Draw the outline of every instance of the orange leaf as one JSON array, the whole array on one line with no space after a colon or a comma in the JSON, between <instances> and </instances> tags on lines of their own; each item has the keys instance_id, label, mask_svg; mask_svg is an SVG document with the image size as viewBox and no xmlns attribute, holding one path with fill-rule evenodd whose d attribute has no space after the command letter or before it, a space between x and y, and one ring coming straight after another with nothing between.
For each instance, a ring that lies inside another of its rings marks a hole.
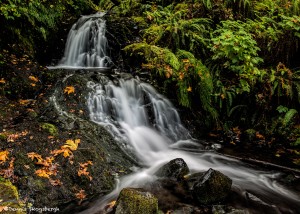
<instances>
[{"instance_id":1,"label":"orange leaf","mask_svg":"<svg viewBox=\"0 0 300 214\"><path fill-rule=\"evenodd\" d=\"M79 200L84 200L82 199L86 198L85 190L82 189L79 191L80 192L75 194L76 198L81 199Z\"/></svg>"},{"instance_id":2,"label":"orange leaf","mask_svg":"<svg viewBox=\"0 0 300 214\"><path fill-rule=\"evenodd\" d=\"M53 173L52 172L46 169L38 169L40 170L36 170L35 173L36 174L40 177L42 177L49 178L51 174L52 176Z\"/></svg>"},{"instance_id":3,"label":"orange leaf","mask_svg":"<svg viewBox=\"0 0 300 214\"><path fill-rule=\"evenodd\" d=\"M55 180L49 179L50 184L53 186L61 186L62 184L62 182L58 179Z\"/></svg>"},{"instance_id":4,"label":"orange leaf","mask_svg":"<svg viewBox=\"0 0 300 214\"><path fill-rule=\"evenodd\" d=\"M9 207L7 206L0 206L0 212L4 211L8 211Z\"/></svg>"},{"instance_id":5,"label":"orange leaf","mask_svg":"<svg viewBox=\"0 0 300 214\"><path fill-rule=\"evenodd\" d=\"M2 78L0 81L0 83L5 84L7 82Z\"/></svg>"},{"instance_id":6,"label":"orange leaf","mask_svg":"<svg viewBox=\"0 0 300 214\"><path fill-rule=\"evenodd\" d=\"M75 88L72 86L68 86L64 89L64 93L70 94L75 92Z\"/></svg>"},{"instance_id":7,"label":"orange leaf","mask_svg":"<svg viewBox=\"0 0 300 214\"><path fill-rule=\"evenodd\" d=\"M37 77L31 76L29 76L29 79L35 82L38 82L39 81Z\"/></svg>"},{"instance_id":8,"label":"orange leaf","mask_svg":"<svg viewBox=\"0 0 300 214\"><path fill-rule=\"evenodd\" d=\"M9 153L6 149L5 151L1 151L0 154L0 164L4 163L4 161L5 163L8 158L8 155Z\"/></svg>"},{"instance_id":9,"label":"orange leaf","mask_svg":"<svg viewBox=\"0 0 300 214\"><path fill-rule=\"evenodd\" d=\"M110 209L114 207L116 203L116 201L112 201L106 205L105 208L106 210Z\"/></svg>"},{"instance_id":10,"label":"orange leaf","mask_svg":"<svg viewBox=\"0 0 300 214\"><path fill-rule=\"evenodd\" d=\"M33 161L35 157L37 159L38 161L39 162L43 161L43 158L41 157L42 156L34 152L30 152L32 153L27 153L28 158L29 158Z\"/></svg>"}]
</instances>

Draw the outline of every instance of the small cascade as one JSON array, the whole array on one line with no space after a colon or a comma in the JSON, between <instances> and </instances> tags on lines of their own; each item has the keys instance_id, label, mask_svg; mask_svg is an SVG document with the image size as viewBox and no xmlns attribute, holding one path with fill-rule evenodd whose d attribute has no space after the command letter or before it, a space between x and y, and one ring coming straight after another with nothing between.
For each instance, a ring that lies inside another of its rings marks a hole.
<instances>
[{"instance_id":1,"label":"small cascade","mask_svg":"<svg viewBox=\"0 0 300 214\"><path fill-rule=\"evenodd\" d=\"M111 60L109 56L107 56L107 46L108 44L106 36L105 37L106 25L105 20L102 20L104 13L97 13L92 15L87 16L83 16L74 24L69 32L65 49L64 56L59 63L58 67L85 68L101 68L110 66Z\"/></svg>"},{"instance_id":2,"label":"small cascade","mask_svg":"<svg viewBox=\"0 0 300 214\"><path fill-rule=\"evenodd\" d=\"M154 152L166 150L171 142L175 142L179 140L184 140L188 138L188 132L181 123L178 113L170 102L156 91L152 86L134 79L126 80L120 79L116 86L111 80L104 83L99 83L89 82L88 87L91 91L87 100L91 120L106 127L117 139L122 139L125 144L139 157L141 162L148 165L152 164Z\"/></svg>"}]
</instances>

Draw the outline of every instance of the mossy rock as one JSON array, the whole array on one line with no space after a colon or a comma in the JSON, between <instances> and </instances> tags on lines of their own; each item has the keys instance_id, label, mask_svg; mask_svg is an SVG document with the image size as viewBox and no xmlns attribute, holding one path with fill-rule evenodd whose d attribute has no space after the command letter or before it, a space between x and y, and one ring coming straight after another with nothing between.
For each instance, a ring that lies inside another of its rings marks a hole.
<instances>
[{"instance_id":1,"label":"mossy rock","mask_svg":"<svg viewBox=\"0 0 300 214\"><path fill-rule=\"evenodd\" d=\"M156 197L150 193L142 189L136 188L124 188L121 192L117 200L115 212L115 214L135 214L139 213L146 214L157 214L158 212L158 201Z\"/></svg>"},{"instance_id":2,"label":"mossy rock","mask_svg":"<svg viewBox=\"0 0 300 214\"><path fill-rule=\"evenodd\" d=\"M26 208L20 204L19 199L19 197L17 189L9 180L4 179L0 177L0 207L8 214L19 214L26 213Z\"/></svg>"},{"instance_id":3,"label":"mossy rock","mask_svg":"<svg viewBox=\"0 0 300 214\"><path fill-rule=\"evenodd\" d=\"M178 158L174 159L169 162L161 167L155 174L155 175L159 177L163 177L179 181L184 179L184 176L188 174L189 173L189 169L185 161L181 158Z\"/></svg>"},{"instance_id":4,"label":"mossy rock","mask_svg":"<svg viewBox=\"0 0 300 214\"><path fill-rule=\"evenodd\" d=\"M47 131L50 135L55 136L59 135L58 134L58 130L56 126L52 124L48 123L43 123L41 126L42 129Z\"/></svg>"},{"instance_id":5,"label":"mossy rock","mask_svg":"<svg viewBox=\"0 0 300 214\"><path fill-rule=\"evenodd\" d=\"M232 180L228 177L222 173L216 170L210 169L202 175L194 185L192 189L192 192L194 200L198 203L203 204L213 204L217 202L223 201L229 194L231 192Z\"/></svg>"}]
</instances>

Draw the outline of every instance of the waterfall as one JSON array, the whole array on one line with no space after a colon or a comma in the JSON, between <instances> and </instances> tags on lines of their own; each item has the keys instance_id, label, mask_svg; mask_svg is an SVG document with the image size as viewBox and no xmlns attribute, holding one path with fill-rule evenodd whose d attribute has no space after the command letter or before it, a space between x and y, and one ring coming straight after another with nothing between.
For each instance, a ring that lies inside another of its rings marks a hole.
<instances>
[{"instance_id":1,"label":"waterfall","mask_svg":"<svg viewBox=\"0 0 300 214\"><path fill-rule=\"evenodd\" d=\"M158 92L150 85L135 79L122 79L116 80L103 76L98 82L91 81L87 83L87 89L89 93L87 98L90 120L105 127L115 138L123 149L134 155L143 166L131 174L120 178L115 189L109 194L100 199L96 205L82 212L86 214L99 213L109 201L115 200L120 190L125 187L142 187L146 183L157 179L154 174L162 165L175 158L183 158L189 167L191 173L207 170L211 168L218 170L233 179L233 188L244 194L250 192L262 198L273 207L283 207L289 213L299 210L300 198L295 192L280 185L276 180L281 174L274 171L258 170L237 160L213 152L203 151L204 146L192 139L188 131L182 124L178 113L170 101ZM105 36L105 20L103 20L103 12L88 16L82 16L69 32L64 56L60 62L58 67L69 68L101 68L110 66L111 61L106 52L107 46L107 40Z\"/></svg>"},{"instance_id":2,"label":"waterfall","mask_svg":"<svg viewBox=\"0 0 300 214\"><path fill-rule=\"evenodd\" d=\"M106 24L104 19L102 19L104 13L97 13L92 15L87 16L83 16L74 24L69 32L66 44L64 55L60 62L59 61L58 67L71 68L101 68L110 66L111 60L107 54L107 47L108 43L105 34L106 28Z\"/></svg>"},{"instance_id":3,"label":"waterfall","mask_svg":"<svg viewBox=\"0 0 300 214\"><path fill-rule=\"evenodd\" d=\"M170 143L176 141L188 139L188 132L181 123L180 118L178 113L171 103L165 97L161 95L150 85L134 79L126 80L120 79L117 86L111 81L106 82L105 84L89 82L88 87L91 91L89 94L87 102L90 113L90 119L95 122L104 126L118 139L124 139L124 142L128 142L127 147L132 149L134 153L138 156L143 163L149 165L153 162L153 154L158 151L162 151L168 149Z\"/></svg>"},{"instance_id":4,"label":"waterfall","mask_svg":"<svg viewBox=\"0 0 300 214\"><path fill-rule=\"evenodd\" d=\"M89 92L87 99L87 104L90 114L90 120L103 126L115 136L116 140L123 143L124 149L128 150L137 157L140 162L144 167L137 169L134 173L120 178L119 182L114 191L99 200L96 205L87 210L83 211L84 214L90 214L97 213L103 209L106 204L115 199L122 188L129 187L143 187L147 182L151 182L158 178L153 174L165 163L176 158L184 158L192 173L207 170L211 168L222 172L233 180L233 188L241 194L246 196L248 191L262 198L276 210L280 207L285 207L288 213L296 213L292 210L299 209L300 196L280 184L275 180L281 176L279 172L258 170L235 159L226 157L216 153L207 151L199 152L204 146L192 140L187 130L182 124L178 113L170 101L162 95L157 92L152 86L135 79L129 79L127 80L121 79L113 81L104 76L102 80L98 82L88 82L87 85Z\"/></svg>"}]
</instances>

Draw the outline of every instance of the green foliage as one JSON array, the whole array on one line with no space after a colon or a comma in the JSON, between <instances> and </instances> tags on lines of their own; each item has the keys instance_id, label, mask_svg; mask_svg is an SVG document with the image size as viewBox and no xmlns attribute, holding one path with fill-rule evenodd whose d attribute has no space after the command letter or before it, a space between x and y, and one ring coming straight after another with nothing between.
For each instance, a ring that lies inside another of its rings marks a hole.
<instances>
[{"instance_id":1,"label":"green foliage","mask_svg":"<svg viewBox=\"0 0 300 214\"><path fill-rule=\"evenodd\" d=\"M257 66L264 60L257 55L260 49L257 45L256 41L253 39L252 35L245 31L243 22L235 21L228 21L223 22L213 33L212 43L211 50L213 54L212 56L212 60L219 61L220 70L225 71L232 72L239 77L239 89L236 89L238 93L246 92L250 92L250 85L253 85L261 74Z\"/></svg>"},{"instance_id":2,"label":"green foliage","mask_svg":"<svg viewBox=\"0 0 300 214\"><path fill-rule=\"evenodd\" d=\"M23 45L24 49L33 50L35 45L36 40L40 39L44 41L48 39L49 34L56 30L58 25L62 22L67 13L72 12L74 15L79 14L84 10L89 8L96 9L96 7L91 0L86 1L82 0L77 1L69 0L56 0L52 1L48 0L41 1L37 0L24 1L18 0L6 0L1 2L0 11L0 19L5 20L0 33L7 36L7 38L1 38L6 42L12 43L17 42Z\"/></svg>"}]
</instances>

